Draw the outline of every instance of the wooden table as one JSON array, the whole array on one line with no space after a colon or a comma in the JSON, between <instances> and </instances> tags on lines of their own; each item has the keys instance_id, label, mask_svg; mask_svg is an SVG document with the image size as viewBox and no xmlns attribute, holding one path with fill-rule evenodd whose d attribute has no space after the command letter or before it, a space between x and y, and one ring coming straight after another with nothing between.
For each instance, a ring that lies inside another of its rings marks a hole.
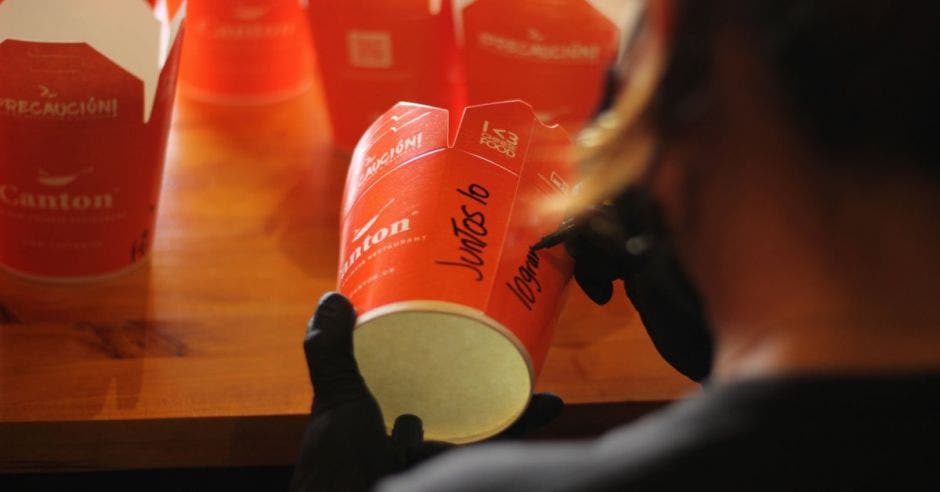
<instances>
[{"instance_id":1,"label":"wooden table","mask_svg":"<svg viewBox=\"0 0 940 492\"><path fill-rule=\"evenodd\" d=\"M111 281L75 286L33 283L0 273L0 471L75 470L285 464L293 463L311 399L301 344L304 327L318 297L335 286L338 239L338 208L348 157L332 148L321 94L316 88L297 98L271 106L217 107L180 98L172 131L156 238L149 264ZM636 316L621 295L607 308L595 307L573 288L537 389L558 392L570 405L673 400L694 387L658 358Z\"/></svg>"}]
</instances>

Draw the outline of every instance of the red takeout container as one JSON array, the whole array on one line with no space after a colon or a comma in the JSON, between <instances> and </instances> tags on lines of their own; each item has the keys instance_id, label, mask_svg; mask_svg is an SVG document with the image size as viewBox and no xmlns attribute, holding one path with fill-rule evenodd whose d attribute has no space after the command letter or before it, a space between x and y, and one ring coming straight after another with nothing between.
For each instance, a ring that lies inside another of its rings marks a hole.
<instances>
[{"instance_id":1,"label":"red takeout container","mask_svg":"<svg viewBox=\"0 0 940 492\"><path fill-rule=\"evenodd\" d=\"M371 122L395 101L408 100L450 109L497 100L522 99L532 105L542 122L562 124L569 132L579 131L595 115L603 95L607 72L615 63L644 5L640 0L310 0L310 19L334 140L340 148L351 149Z\"/></svg>"},{"instance_id":2,"label":"red takeout container","mask_svg":"<svg viewBox=\"0 0 940 492\"><path fill-rule=\"evenodd\" d=\"M311 75L312 55L309 38L309 31L304 12L305 0L194 0L189 3L186 36L180 70L180 85L184 96L217 103L266 103L290 98L308 89L312 82Z\"/></svg>"},{"instance_id":3,"label":"red takeout container","mask_svg":"<svg viewBox=\"0 0 940 492\"><path fill-rule=\"evenodd\" d=\"M552 331L562 304L562 294L571 273L572 261L561 246L533 253L529 247L555 227L562 217L541 211L545 201L568 194L568 137L561 128L541 125L528 104L515 101L468 107L453 143L448 143L448 110L401 102L385 113L368 129L353 154L342 205L339 290L350 298L360 315L354 334L356 357L368 385L377 398L389 427L400 414L411 413L423 418L426 438L460 443L486 438L508 427L524 410L549 346Z\"/></svg>"},{"instance_id":4,"label":"red takeout container","mask_svg":"<svg viewBox=\"0 0 940 492\"><path fill-rule=\"evenodd\" d=\"M534 107L540 119L548 123L559 123L572 132L579 131L592 119L602 98L607 71L615 61L625 39L625 34L635 23L643 3L639 0L455 0L454 9L458 43L465 72L468 100L471 104L515 98L523 99Z\"/></svg>"},{"instance_id":5,"label":"red takeout container","mask_svg":"<svg viewBox=\"0 0 940 492\"><path fill-rule=\"evenodd\" d=\"M186 7L141 0L0 0L0 221L0 267L30 278L61 280L89 279L112 274L133 266L146 256L152 241L179 56L179 33Z\"/></svg>"},{"instance_id":6,"label":"red takeout container","mask_svg":"<svg viewBox=\"0 0 940 492\"><path fill-rule=\"evenodd\" d=\"M309 0L310 23L334 140L340 148L351 150L371 123L397 101L407 100L448 108L462 104L461 91L454 88L459 79L450 0Z\"/></svg>"}]
</instances>

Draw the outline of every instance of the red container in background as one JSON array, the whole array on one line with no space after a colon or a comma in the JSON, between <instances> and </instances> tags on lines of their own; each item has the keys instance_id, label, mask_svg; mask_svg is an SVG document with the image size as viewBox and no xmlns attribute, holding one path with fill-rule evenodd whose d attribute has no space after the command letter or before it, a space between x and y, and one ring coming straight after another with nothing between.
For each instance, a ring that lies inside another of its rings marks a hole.
<instances>
[{"instance_id":1,"label":"red container in background","mask_svg":"<svg viewBox=\"0 0 940 492\"><path fill-rule=\"evenodd\" d=\"M348 296L360 314L354 336L357 361L365 379L381 407L389 428L398 415L409 413L422 417L426 438L454 442L476 441L494 435L512 423L523 412L549 347L553 328L563 303L562 294L571 273L572 261L562 246L533 253L529 247L554 229L562 217L542 211L543 201L568 194L570 139L560 127L547 127L538 122L530 106L518 101L467 107L453 147L448 145L448 111L404 102L394 106L368 129L354 152L347 179L342 209L339 290Z\"/></svg>"},{"instance_id":2,"label":"red container in background","mask_svg":"<svg viewBox=\"0 0 940 492\"><path fill-rule=\"evenodd\" d=\"M310 0L309 13L316 54L336 145L350 151L371 123L397 101L407 100L447 108L462 106L461 91L454 88L459 79L450 0Z\"/></svg>"},{"instance_id":3,"label":"red container in background","mask_svg":"<svg viewBox=\"0 0 940 492\"><path fill-rule=\"evenodd\" d=\"M571 132L579 131L594 115L602 98L607 71L615 60L623 40L621 35L636 19L642 4L635 0L455 0L456 31L464 66L469 103L474 104L496 100L520 98L531 104L543 122L561 124Z\"/></svg>"},{"instance_id":4,"label":"red container in background","mask_svg":"<svg viewBox=\"0 0 940 492\"><path fill-rule=\"evenodd\" d=\"M167 11L165 2L94 0L1 0L0 5L0 217L0 267L31 278L66 280L95 278L128 269L146 256L152 241L179 58L179 31L184 13L181 9Z\"/></svg>"},{"instance_id":5,"label":"red container in background","mask_svg":"<svg viewBox=\"0 0 940 492\"><path fill-rule=\"evenodd\" d=\"M226 103L266 103L296 96L311 86L312 54L302 0L195 0L188 3L187 30L180 71L181 92L186 96L208 101Z\"/></svg>"}]
</instances>

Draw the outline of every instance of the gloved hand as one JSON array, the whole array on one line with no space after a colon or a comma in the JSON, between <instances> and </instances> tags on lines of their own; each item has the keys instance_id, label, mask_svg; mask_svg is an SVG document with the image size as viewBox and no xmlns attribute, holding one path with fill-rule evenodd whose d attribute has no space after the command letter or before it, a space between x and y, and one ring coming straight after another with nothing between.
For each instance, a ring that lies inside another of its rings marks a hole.
<instances>
[{"instance_id":1,"label":"gloved hand","mask_svg":"<svg viewBox=\"0 0 940 492\"><path fill-rule=\"evenodd\" d=\"M626 293L637 311L658 352L674 368L694 381L701 381L710 374L712 359L712 340L699 298L680 265L673 249L664 238L658 211L642 189L631 189L613 201L592 209L577 219L567 219L558 231L548 236L533 247L537 249L563 242L575 261L574 279L590 299L603 306L612 298L614 280L623 280Z\"/></svg>"},{"instance_id":2,"label":"gloved hand","mask_svg":"<svg viewBox=\"0 0 940 492\"><path fill-rule=\"evenodd\" d=\"M304 341L304 350L315 395L310 420L303 439L300 458L291 481L290 491L351 491L368 490L382 477L403 470L452 446L448 443L424 441L420 417L404 414L396 419L391 437L386 434L383 417L376 401L364 383L353 354L352 331L357 317L351 303L339 293L328 293L321 298L315 314L309 323ZM551 394L535 394L521 418L498 437L517 437L548 423L560 413L563 405L561 399Z\"/></svg>"}]
</instances>

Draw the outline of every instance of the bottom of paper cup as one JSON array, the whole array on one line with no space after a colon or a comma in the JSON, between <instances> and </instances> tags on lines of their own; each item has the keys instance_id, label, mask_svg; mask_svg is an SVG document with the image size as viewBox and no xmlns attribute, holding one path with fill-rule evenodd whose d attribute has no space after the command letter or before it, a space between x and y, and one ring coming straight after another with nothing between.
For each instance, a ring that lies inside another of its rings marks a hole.
<instances>
[{"instance_id":1,"label":"bottom of paper cup","mask_svg":"<svg viewBox=\"0 0 940 492\"><path fill-rule=\"evenodd\" d=\"M150 254L147 254L128 266L113 271L103 272L98 274L83 276L58 276L34 274L18 270L0 263L0 271L5 272L16 277L31 281L54 284L77 284L90 283L108 280L125 275L140 268L149 262Z\"/></svg>"},{"instance_id":2,"label":"bottom of paper cup","mask_svg":"<svg viewBox=\"0 0 940 492\"><path fill-rule=\"evenodd\" d=\"M502 325L478 310L452 303L437 301L408 301L383 306L362 315L354 333L355 354L363 377L379 404L389 431L398 415L411 414L421 417L424 427L425 439L458 443L478 441L494 435L510 426L526 409L533 386L534 375L531 360L521 342Z\"/></svg>"}]
</instances>

